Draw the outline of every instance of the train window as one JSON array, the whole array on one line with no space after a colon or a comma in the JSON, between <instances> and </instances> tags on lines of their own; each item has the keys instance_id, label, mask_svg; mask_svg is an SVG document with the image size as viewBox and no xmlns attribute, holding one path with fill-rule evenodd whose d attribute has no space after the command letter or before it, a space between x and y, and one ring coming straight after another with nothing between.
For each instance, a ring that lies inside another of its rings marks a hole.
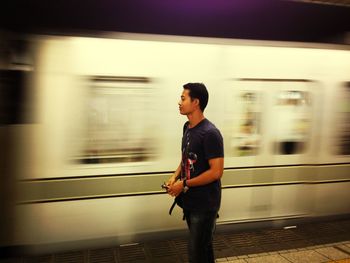
<instances>
[{"instance_id":1,"label":"train window","mask_svg":"<svg viewBox=\"0 0 350 263\"><path fill-rule=\"evenodd\" d=\"M90 80L90 92L86 103L87 111L87 120L82 154L79 158L80 162L85 163L117 163L149 161L155 154L154 131L154 113L152 100L154 96L152 88L149 85L150 80L146 78L106 77L95 77Z\"/></svg>"},{"instance_id":2,"label":"train window","mask_svg":"<svg viewBox=\"0 0 350 263\"><path fill-rule=\"evenodd\" d=\"M335 126L337 130L337 138L336 149L337 147L336 153L339 155L350 155L350 82L346 82L343 86L341 95L338 100L337 107L337 125Z\"/></svg>"},{"instance_id":3,"label":"train window","mask_svg":"<svg viewBox=\"0 0 350 263\"><path fill-rule=\"evenodd\" d=\"M275 142L274 147L276 153L285 155L292 154L299 154L305 151L306 149L310 128L311 100L309 92L297 90L284 90L278 92L277 95L274 108L274 121L275 125L274 129L275 133Z\"/></svg>"},{"instance_id":4,"label":"train window","mask_svg":"<svg viewBox=\"0 0 350 263\"><path fill-rule=\"evenodd\" d=\"M260 141L261 133L260 129L261 115L261 108L260 93L253 91L241 91L238 95L239 99L234 101L237 101L237 120L238 125L232 137L231 144L232 149L231 152L233 152L235 156L248 156L257 155L260 148Z\"/></svg>"},{"instance_id":5,"label":"train window","mask_svg":"<svg viewBox=\"0 0 350 263\"><path fill-rule=\"evenodd\" d=\"M31 115L32 109L32 105L29 104L26 82L31 76L31 72L27 71L19 70L0 70L0 126L4 125L19 124L29 123L33 121Z\"/></svg>"}]
</instances>

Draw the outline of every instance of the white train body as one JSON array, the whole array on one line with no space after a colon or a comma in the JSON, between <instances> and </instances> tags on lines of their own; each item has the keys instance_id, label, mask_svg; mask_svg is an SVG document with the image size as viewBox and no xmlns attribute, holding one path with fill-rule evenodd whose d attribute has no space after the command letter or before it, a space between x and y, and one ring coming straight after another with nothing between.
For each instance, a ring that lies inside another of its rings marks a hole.
<instances>
[{"instance_id":1,"label":"white train body","mask_svg":"<svg viewBox=\"0 0 350 263\"><path fill-rule=\"evenodd\" d=\"M282 220L350 214L350 156L347 147L349 139L350 53L347 47L275 42L256 42L252 41L117 34L113 38L73 37L35 37L31 39L35 56L29 87L33 108L34 123L18 126L18 161L19 193L16 208L15 245L35 245L59 244L88 240L111 240L116 244L138 241L141 235L165 233L186 228L180 209L175 209L171 217L167 212L173 200L160 187L180 162L180 145L183 124L187 119L179 113L177 104L184 84L188 82L202 82L207 86L210 96L205 115L221 130L225 145L225 169L222 181L223 189L219 225L249 222Z\"/></svg>"}]
</instances>

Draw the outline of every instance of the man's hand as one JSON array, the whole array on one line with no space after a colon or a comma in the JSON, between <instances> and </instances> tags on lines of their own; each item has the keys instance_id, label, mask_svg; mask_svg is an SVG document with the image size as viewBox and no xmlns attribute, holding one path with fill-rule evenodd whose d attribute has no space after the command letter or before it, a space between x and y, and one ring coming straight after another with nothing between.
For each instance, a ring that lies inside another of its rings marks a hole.
<instances>
[{"instance_id":1,"label":"man's hand","mask_svg":"<svg viewBox=\"0 0 350 263\"><path fill-rule=\"evenodd\" d=\"M183 190L183 182L179 180L174 183L169 185L168 189L167 191L169 195L174 196L178 196Z\"/></svg>"},{"instance_id":2,"label":"man's hand","mask_svg":"<svg viewBox=\"0 0 350 263\"><path fill-rule=\"evenodd\" d=\"M173 176L172 175L166 183L167 186L170 186L172 185L176 182L177 178L176 180L176 176L174 173Z\"/></svg>"}]
</instances>

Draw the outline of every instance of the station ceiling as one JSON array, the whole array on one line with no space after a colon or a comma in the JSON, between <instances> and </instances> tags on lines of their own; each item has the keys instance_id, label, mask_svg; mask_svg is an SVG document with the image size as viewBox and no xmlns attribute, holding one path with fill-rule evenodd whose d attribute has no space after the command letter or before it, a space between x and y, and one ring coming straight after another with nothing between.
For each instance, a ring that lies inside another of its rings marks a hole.
<instances>
[{"instance_id":1,"label":"station ceiling","mask_svg":"<svg viewBox=\"0 0 350 263\"><path fill-rule=\"evenodd\" d=\"M3 0L0 9L0 15L1 29L19 32L44 33L77 33L107 31L196 36L230 38L276 40L336 43L349 44L350 20L350 0L194 0L89 0L55 1L33 0Z\"/></svg>"}]
</instances>

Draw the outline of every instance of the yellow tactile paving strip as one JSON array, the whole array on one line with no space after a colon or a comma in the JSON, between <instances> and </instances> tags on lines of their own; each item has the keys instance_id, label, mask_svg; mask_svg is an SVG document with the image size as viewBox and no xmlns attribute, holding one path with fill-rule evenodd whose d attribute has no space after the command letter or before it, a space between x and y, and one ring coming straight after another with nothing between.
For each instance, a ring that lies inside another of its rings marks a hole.
<instances>
[{"instance_id":1,"label":"yellow tactile paving strip","mask_svg":"<svg viewBox=\"0 0 350 263\"><path fill-rule=\"evenodd\" d=\"M222 258L217 259L216 262L244 263L266 263L264 262L273 263L328 263L332 262L341 263L350 263L350 241L341 242L316 246L308 247L300 249L294 249L279 251L271 252L269 253L251 254L234 257Z\"/></svg>"},{"instance_id":2,"label":"yellow tactile paving strip","mask_svg":"<svg viewBox=\"0 0 350 263\"><path fill-rule=\"evenodd\" d=\"M341 259L343 260L330 261L326 263L350 263L350 259Z\"/></svg>"}]
</instances>

